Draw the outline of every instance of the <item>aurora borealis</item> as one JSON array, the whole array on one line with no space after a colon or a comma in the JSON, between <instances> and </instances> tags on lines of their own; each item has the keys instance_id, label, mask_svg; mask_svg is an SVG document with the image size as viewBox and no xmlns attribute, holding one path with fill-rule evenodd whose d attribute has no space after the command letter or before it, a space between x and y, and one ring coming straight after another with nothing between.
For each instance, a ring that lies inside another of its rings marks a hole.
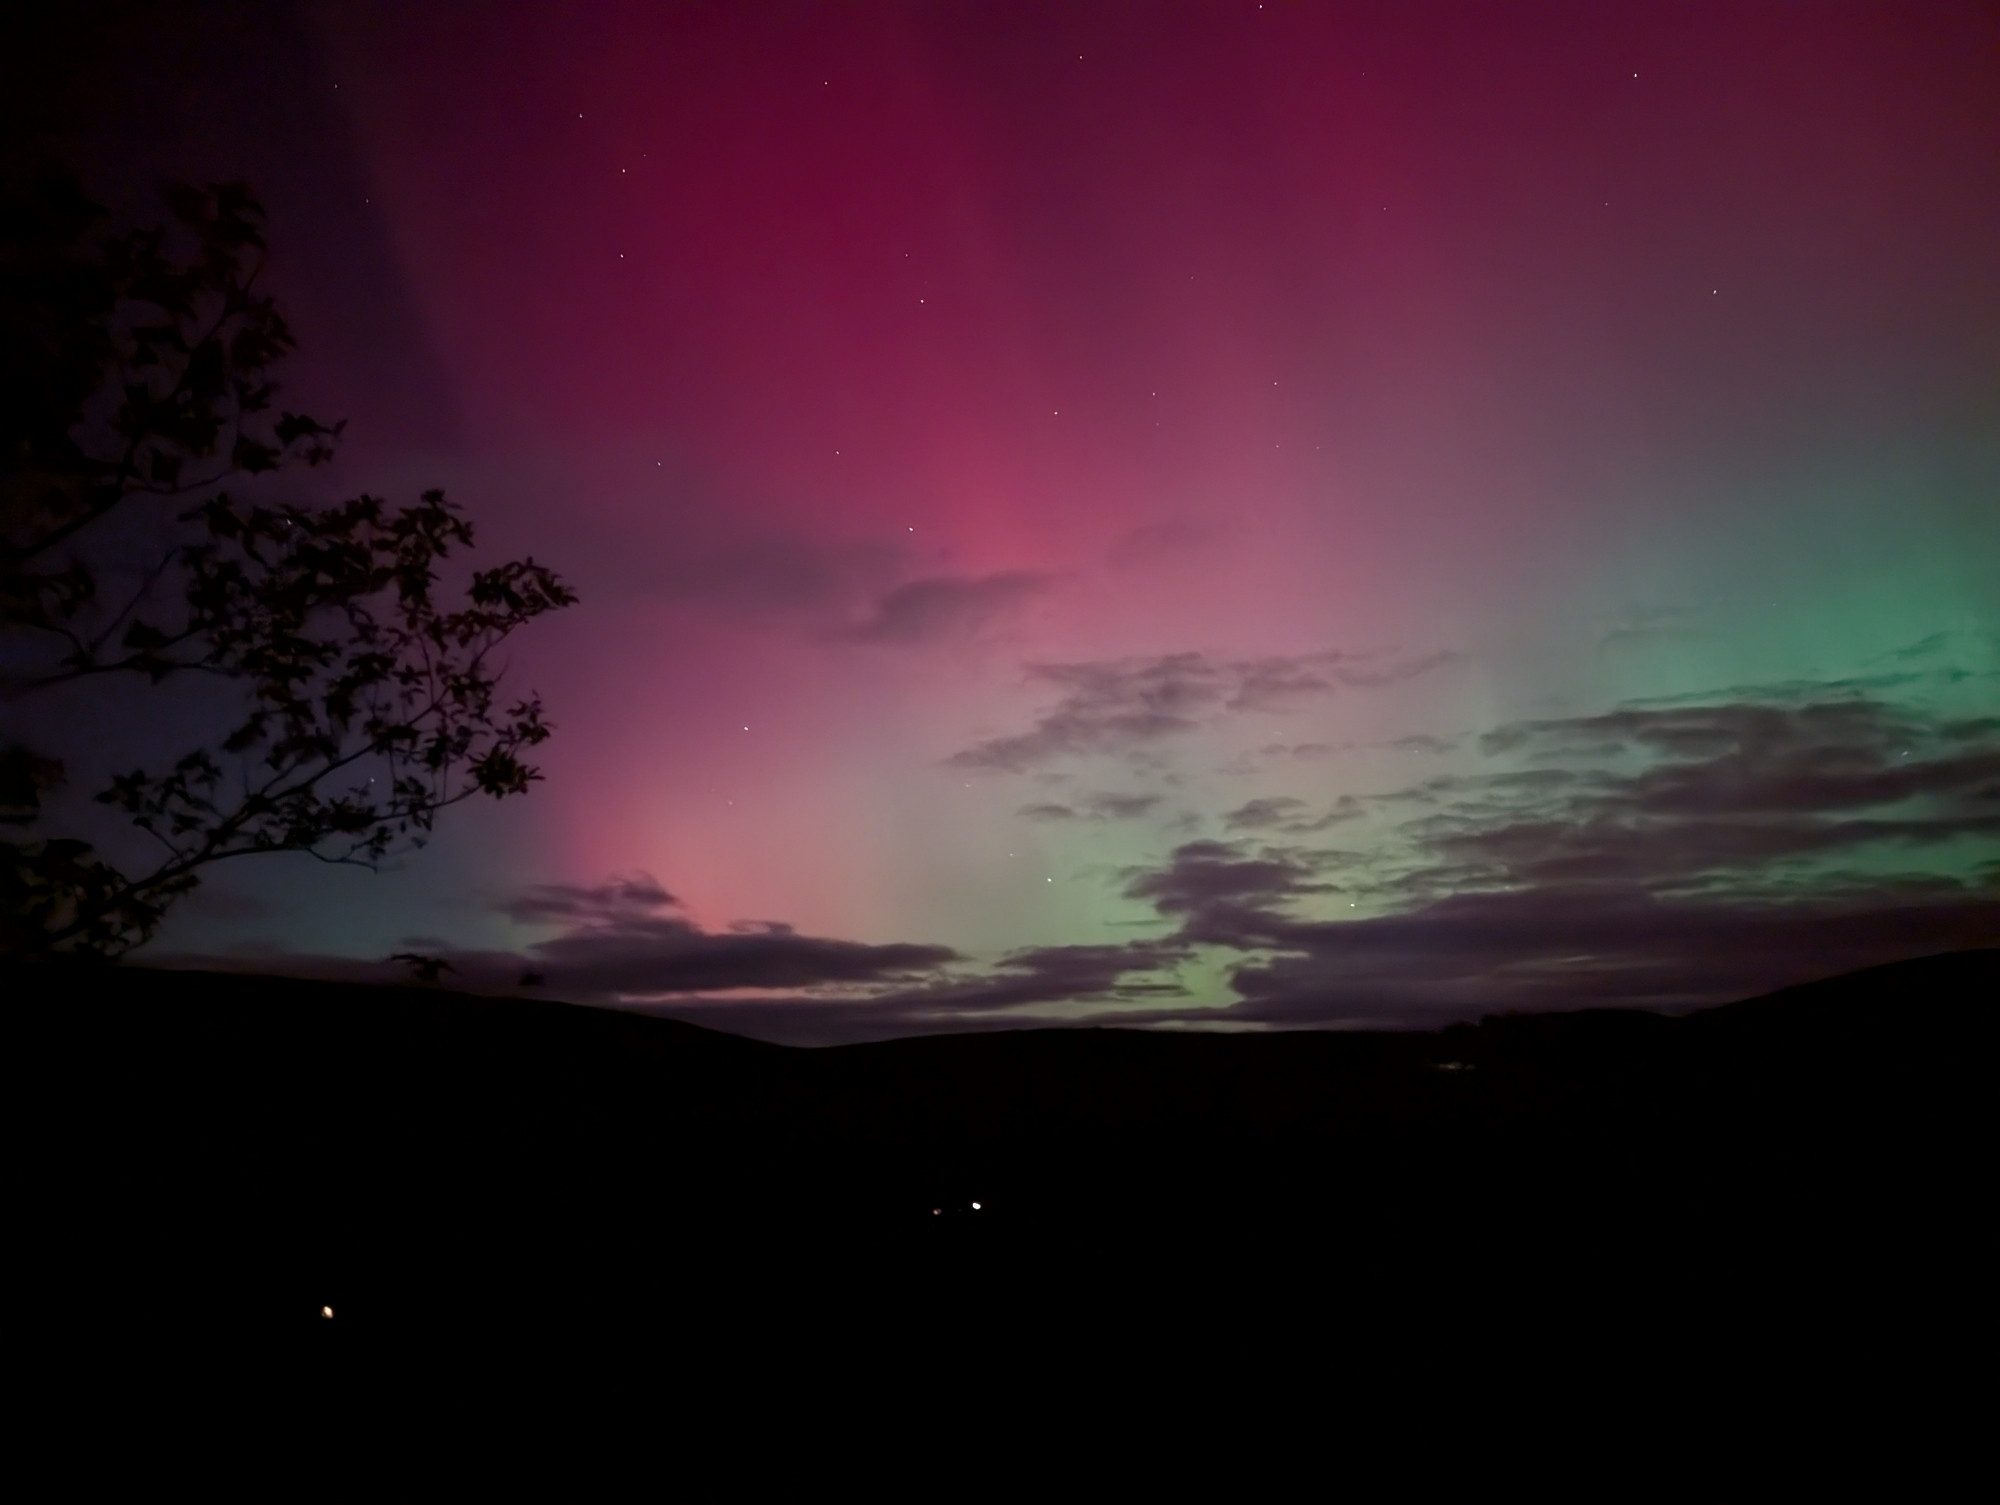
<instances>
[{"instance_id":1,"label":"aurora borealis","mask_svg":"<svg viewBox=\"0 0 2000 1505\"><path fill-rule=\"evenodd\" d=\"M249 178L271 206L272 271L300 337L292 395L351 428L323 494L446 487L479 521L483 548L555 564L584 603L521 637L509 679L539 689L558 728L532 799L450 822L432 849L380 876L280 864L217 875L159 939L161 959L367 976L411 944L449 955L466 983L504 988L528 965L557 997L638 1005L748 1034L807 1042L1072 1020L1231 1028L1433 1023L1499 1009L1708 1003L1869 963L2000 941L2000 21L1990 5L1249 4L207 6L172 40L123 22L92 112L64 127L107 197L176 176Z\"/></svg>"}]
</instances>

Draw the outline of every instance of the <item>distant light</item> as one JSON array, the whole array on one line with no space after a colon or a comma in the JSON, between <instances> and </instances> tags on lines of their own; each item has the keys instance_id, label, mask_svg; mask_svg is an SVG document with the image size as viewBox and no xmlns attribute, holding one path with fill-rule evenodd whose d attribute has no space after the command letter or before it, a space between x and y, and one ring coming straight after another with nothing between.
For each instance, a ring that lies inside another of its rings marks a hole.
<instances>
[{"instance_id":1,"label":"distant light","mask_svg":"<svg viewBox=\"0 0 2000 1505\"><path fill-rule=\"evenodd\" d=\"M324 1304L321 1309L321 1316L325 1319L330 1319L335 1315L332 1307Z\"/></svg>"},{"instance_id":2,"label":"distant light","mask_svg":"<svg viewBox=\"0 0 2000 1505\"><path fill-rule=\"evenodd\" d=\"M976 1201L971 1203L972 1210L981 1210L981 1204Z\"/></svg>"},{"instance_id":3,"label":"distant light","mask_svg":"<svg viewBox=\"0 0 2000 1505\"><path fill-rule=\"evenodd\" d=\"M933 1215L941 1215L941 1209L933 1208Z\"/></svg>"}]
</instances>

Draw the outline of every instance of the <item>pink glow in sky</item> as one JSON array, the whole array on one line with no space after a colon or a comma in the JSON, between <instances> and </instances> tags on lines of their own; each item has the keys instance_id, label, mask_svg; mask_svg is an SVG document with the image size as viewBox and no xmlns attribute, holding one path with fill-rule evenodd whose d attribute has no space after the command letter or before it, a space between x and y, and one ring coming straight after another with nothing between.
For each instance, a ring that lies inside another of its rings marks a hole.
<instances>
[{"instance_id":1,"label":"pink glow in sky","mask_svg":"<svg viewBox=\"0 0 2000 1505\"><path fill-rule=\"evenodd\" d=\"M585 604L523 640L515 665L561 726L529 808L372 901L339 897L345 935L278 925L290 946L372 956L413 913L470 959L548 941L556 910L506 910L507 892L569 884L561 920L637 954L751 921L859 946L951 947L944 970L647 984L637 971L571 988L796 1039L1049 1018L1170 1016L1255 1025L1409 1018L1584 997L1671 1004L1910 951L1996 938L1993 796L1962 780L1899 793L1941 824L1914 838L1824 834L1891 804L1799 804L1802 770L1923 747L1925 767L1997 752L1967 727L1999 709L2000 20L1984 5L1250 5L461 5L309 11L298 74L350 185L331 198L275 167L273 235L283 276L289 202L340 228L293 261L305 391L356 419L345 481L388 491L441 483L470 504L495 550L532 551L572 577ZM403 316L372 345L342 318L338 246L368 247ZM379 395L391 348L434 373L425 424ZM1770 932L1742 928L1780 891L1802 907ZM1452 927L1505 903L1506 945ZM1800 938L1853 917L1854 959ZM601 884L646 873L679 907ZM993 982L1033 974L1046 997L1000 997ZM200 946L242 943L213 917ZM1707 932L1714 969L1683 964Z\"/></svg>"}]
</instances>

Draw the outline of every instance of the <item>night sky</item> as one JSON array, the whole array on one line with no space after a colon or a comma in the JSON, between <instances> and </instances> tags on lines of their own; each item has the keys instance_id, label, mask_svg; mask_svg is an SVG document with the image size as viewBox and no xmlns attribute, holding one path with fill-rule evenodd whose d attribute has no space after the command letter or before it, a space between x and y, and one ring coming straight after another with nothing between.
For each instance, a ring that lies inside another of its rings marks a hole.
<instances>
[{"instance_id":1,"label":"night sky","mask_svg":"<svg viewBox=\"0 0 2000 1505\"><path fill-rule=\"evenodd\" d=\"M248 178L270 206L270 276L300 336L287 397L351 427L338 465L285 483L304 498L444 487L479 521L482 559L530 552L571 579L583 602L518 638L508 683L539 690L557 727L531 798L453 811L434 846L377 876L280 857L214 875L141 957L327 975L379 975L392 949L448 954L465 984L503 988L532 966L551 997L630 1003L760 1037L808 1042L1071 1021L1239 1028L1432 1024L1504 1009L1710 1003L1875 962L2000 940L2000 10L1988 4L400 4L165 8L89 8L35 63L49 129L105 199L136 213L162 178Z\"/></svg>"}]
</instances>

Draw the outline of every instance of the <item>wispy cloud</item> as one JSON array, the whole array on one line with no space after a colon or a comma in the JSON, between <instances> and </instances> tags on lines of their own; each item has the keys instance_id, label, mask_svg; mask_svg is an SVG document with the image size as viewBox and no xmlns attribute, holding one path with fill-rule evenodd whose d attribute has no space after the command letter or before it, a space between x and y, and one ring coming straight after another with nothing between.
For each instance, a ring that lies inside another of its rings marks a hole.
<instances>
[{"instance_id":1,"label":"wispy cloud","mask_svg":"<svg viewBox=\"0 0 2000 1505\"><path fill-rule=\"evenodd\" d=\"M1162 803L1163 796L1111 793L1097 793L1087 797L1084 803L1090 813L1106 819L1119 820L1137 819L1146 815Z\"/></svg>"},{"instance_id":2,"label":"wispy cloud","mask_svg":"<svg viewBox=\"0 0 2000 1505\"><path fill-rule=\"evenodd\" d=\"M1454 751L1459 744L1455 740L1424 734L1415 734L1391 740L1386 746L1396 751L1417 752L1441 755Z\"/></svg>"},{"instance_id":3,"label":"wispy cloud","mask_svg":"<svg viewBox=\"0 0 2000 1505\"><path fill-rule=\"evenodd\" d=\"M1034 1004L1184 997L1187 991L1179 984L1152 976L1179 963L1186 950L1174 943L1136 942L1128 944L1050 946L1012 952L984 974L957 977L886 996L878 1002L886 1008L935 1014L941 1011L1009 1009Z\"/></svg>"},{"instance_id":4,"label":"wispy cloud","mask_svg":"<svg viewBox=\"0 0 2000 1505\"><path fill-rule=\"evenodd\" d=\"M1670 1007L1716 1002L1813 976L1931 951L2000 944L2000 718L1943 718L1858 697L1800 704L1736 701L1521 723L1489 732L1482 747L1527 765L1430 781L1384 797L1381 809L1417 807L1385 853L1259 845L1256 837L1185 843L1160 865L1127 873L1124 891L1176 925L1181 942L1236 953L1232 1016L1269 1024L1443 1018L1496 1010L1626 1003ZM1233 811L1236 831L1286 831L1304 803L1272 798Z\"/></svg>"},{"instance_id":5,"label":"wispy cloud","mask_svg":"<svg viewBox=\"0 0 2000 1505\"><path fill-rule=\"evenodd\" d=\"M1342 796L1323 812L1315 815L1309 802L1293 797L1278 796L1253 799L1226 813L1222 820L1226 830L1257 831L1296 835L1313 833L1338 823L1359 818L1364 812L1364 803L1354 796Z\"/></svg>"},{"instance_id":6,"label":"wispy cloud","mask_svg":"<svg viewBox=\"0 0 2000 1505\"><path fill-rule=\"evenodd\" d=\"M1797 705L1746 703L1622 710L1599 716L1522 723L1489 732L1481 749L1557 765L1538 788L1473 779L1413 832L1458 882L1537 883L1616 879L1665 888L1689 883L1738 888L1767 881L1771 866L1793 859L1858 859L1869 850L1939 847L1962 840L2000 838L2000 718L1942 719L1860 697Z\"/></svg>"},{"instance_id":7,"label":"wispy cloud","mask_svg":"<svg viewBox=\"0 0 2000 1505\"><path fill-rule=\"evenodd\" d=\"M1058 822L1079 819L1078 811L1067 805L1043 802L1023 806L1017 813L1026 819L1044 822Z\"/></svg>"},{"instance_id":8,"label":"wispy cloud","mask_svg":"<svg viewBox=\"0 0 2000 1505\"><path fill-rule=\"evenodd\" d=\"M876 983L923 974L958 958L950 948L935 945L873 944L803 935L780 923L745 923L720 932L703 930L678 911L671 897L648 877L593 888L543 887L510 909L517 918L559 918L568 926L560 934L524 948L550 983L582 996L632 998L735 989L806 989L832 984Z\"/></svg>"},{"instance_id":9,"label":"wispy cloud","mask_svg":"<svg viewBox=\"0 0 2000 1505\"><path fill-rule=\"evenodd\" d=\"M1662 897L1637 884L1560 886L1447 896L1400 912L1343 922L1257 927L1234 938L1266 953L1232 970L1236 1017L1271 1024L1305 1025L1343 1020L1418 1023L1507 1011L1614 1006L1684 1008L1717 1003L1820 976L1916 955L2000 943L2000 892L1950 884L1878 884L1781 903Z\"/></svg>"},{"instance_id":10,"label":"wispy cloud","mask_svg":"<svg viewBox=\"0 0 2000 1505\"><path fill-rule=\"evenodd\" d=\"M1062 821L1077 820L1116 821L1140 819L1163 803L1164 796L1100 792L1087 795L1069 804L1037 803L1022 807L1018 813L1025 818L1040 821Z\"/></svg>"},{"instance_id":11,"label":"wispy cloud","mask_svg":"<svg viewBox=\"0 0 2000 1505\"><path fill-rule=\"evenodd\" d=\"M1336 652L1245 660L1216 660L1194 651L1143 659L1032 664L1025 671L1030 682L1056 689L1059 698L1024 732L985 740L951 756L956 767L1021 772L1064 758L1127 753L1196 728L1207 719L1229 713L1283 711L1307 698L1344 689L1377 688L1402 682L1454 660L1454 654L1437 653L1418 658Z\"/></svg>"},{"instance_id":12,"label":"wispy cloud","mask_svg":"<svg viewBox=\"0 0 2000 1505\"><path fill-rule=\"evenodd\" d=\"M852 642L915 647L972 636L1016 611L1050 589L1051 577L1028 572L1009 572L975 577L939 576L909 581L880 597L865 618L837 635Z\"/></svg>"},{"instance_id":13,"label":"wispy cloud","mask_svg":"<svg viewBox=\"0 0 2000 1505\"><path fill-rule=\"evenodd\" d=\"M1188 992L1167 974L1184 953L1172 944L1050 946L1013 953L987 970L918 988L870 995L740 999L687 998L663 1003L647 1010L685 1021L786 1043L833 1044L927 1032L1008 1029L1075 1022L1079 1007L1116 1007L1141 1019L1183 1005ZM1071 1005L1066 1018L1057 1006Z\"/></svg>"},{"instance_id":14,"label":"wispy cloud","mask_svg":"<svg viewBox=\"0 0 2000 1505\"><path fill-rule=\"evenodd\" d=\"M559 926L557 933L510 951L454 947L437 937L405 937L404 949L429 954L448 963L454 984L489 991L512 990L528 972L549 996L590 1003L623 1003L745 991L803 992L908 986L962 959L952 948L934 945L874 944L800 934L785 924L751 922L716 931L704 929L680 912L676 900L656 880L644 875L593 885L544 884L500 903L497 910L521 924ZM372 980L400 979L402 969L389 963L348 958L267 955L254 959L260 966L305 975ZM171 965L230 964L227 958L173 957Z\"/></svg>"}]
</instances>

